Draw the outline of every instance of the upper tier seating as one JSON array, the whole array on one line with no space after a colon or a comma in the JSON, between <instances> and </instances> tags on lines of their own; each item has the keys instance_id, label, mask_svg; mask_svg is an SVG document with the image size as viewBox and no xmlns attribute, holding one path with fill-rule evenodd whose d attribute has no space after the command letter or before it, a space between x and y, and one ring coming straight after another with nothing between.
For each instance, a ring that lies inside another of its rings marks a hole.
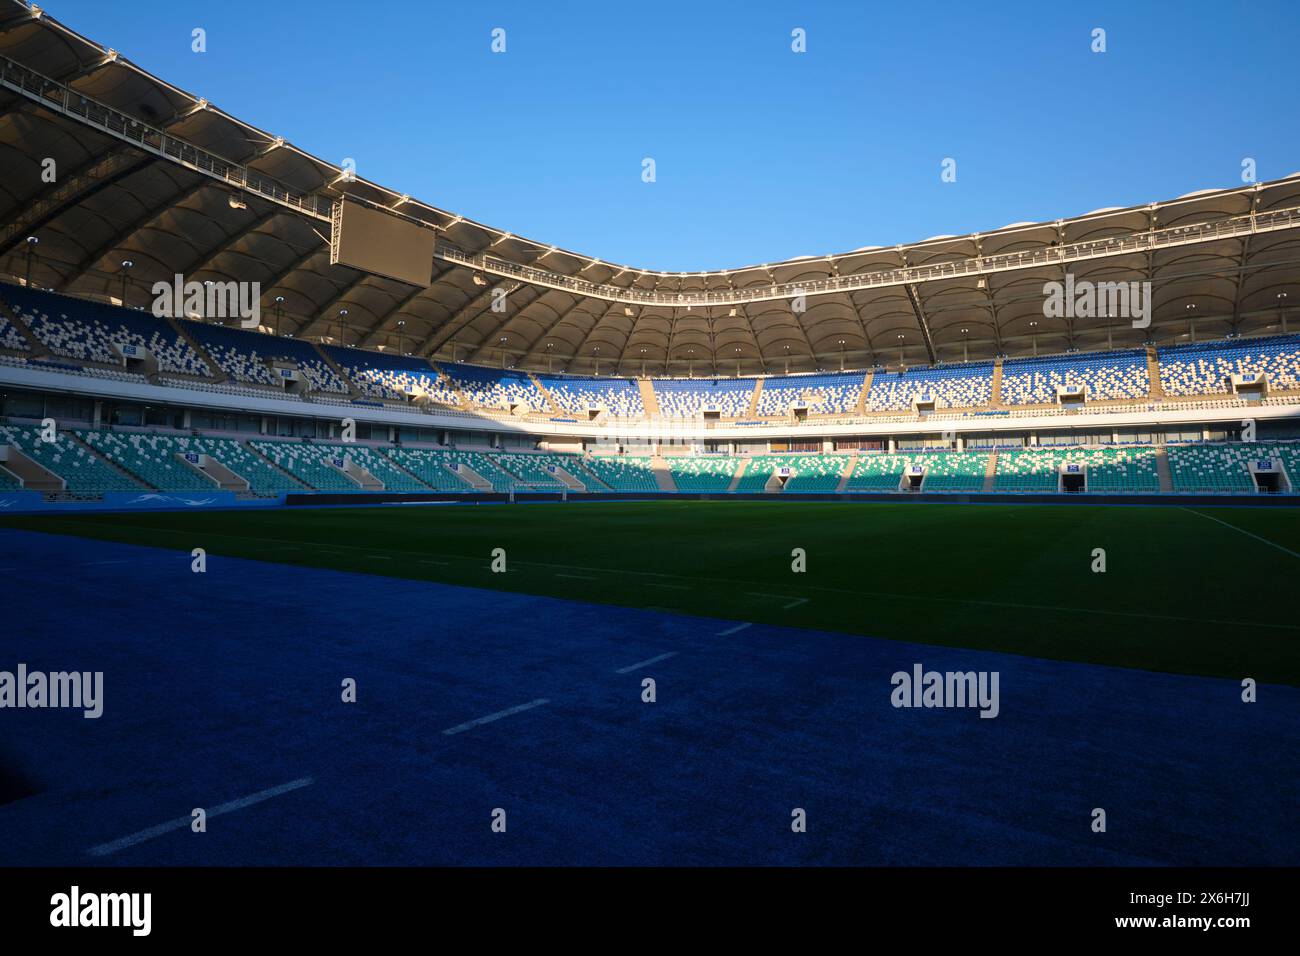
<instances>
[{"instance_id":1,"label":"upper tier seating","mask_svg":"<svg viewBox=\"0 0 1300 956\"><path fill-rule=\"evenodd\" d=\"M747 414L755 383L755 379L727 379L709 380L655 379L652 383L662 418L686 418L698 416L706 410L715 410L723 417L737 418Z\"/></svg>"},{"instance_id":2,"label":"upper tier seating","mask_svg":"<svg viewBox=\"0 0 1300 956\"><path fill-rule=\"evenodd\" d=\"M122 356L114 346L131 345L146 349L157 359L160 371L205 377L211 374L206 364L165 319L158 318L148 312L122 308L1 283L0 294L39 340L55 354L81 360L111 364L122 364Z\"/></svg>"},{"instance_id":3,"label":"upper tier seating","mask_svg":"<svg viewBox=\"0 0 1300 956\"><path fill-rule=\"evenodd\" d=\"M8 349L16 351L29 351L28 343L22 334L13 325L4 313L0 310L0 348Z\"/></svg>"},{"instance_id":4,"label":"upper tier seating","mask_svg":"<svg viewBox=\"0 0 1300 956\"><path fill-rule=\"evenodd\" d=\"M793 473L784 486L783 492L832 493L837 490L844 469L849 459L841 455L769 455L752 457L736 488L736 492L753 493L763 492L772 475L782 468L790 468Z\"/></svg>"},{"instance_id":5,"label":"upper tier seating","mask_svg":"<svg viewBox=\"0 0 1300 956\"><path fill-rule=\"evenodd\" d=\"M511 370L500 370L455 363L443 362L438 365L454 386L460 390L471 404L492 408L497 408L519 404L533 411L545 411L547 406L545 398L535 385L527 373Z\"/></svg>"},{"instance_id":6,"label":"upper tier seating","mask_svg":"<svg viewBox=\"0 0 1300 956\"><path fill-rule=\"evenodd\" d=\"M336 460L343 460L360 446L265 440L251 440L249 446L313 489L320 491L339 492L354 492L360 490L359 485L339 469ZM353 454L354 461L360 456Z\"/></svg>"},{"instance_id":7,"label":"upper tier seating","mask_svg":"<svg viewBox=\"0 0 1300 956\"><path fill-rule=\"evenodd\" d=\"M1291 335L1252 339L1237 339L1213 343L1180 345L1158 349L1161 384L1167 396L1176 396L1225 394L1231 391L1230 376L1235 373L1251 376L1260 373L1266 373L1270 390L1291 390L1300 388L1300 336Z\"/></svg>"},{"instance_id":8,"label":"upper tier seating","mask_svg":"<svg viewBox=\"0 0 1300 956\"><path fill-rule=\"evenodd\" d=\"M1053 403L1057 402L1057 386L1085 387L1087 401L1145 398L1149 393L1150 384L1145 350L1133 350L1124 352L1067 355L1044 358L1005 360L1003 367L1001 385L1001 402L1010 405L1020 405Z\"/></svg>"},{"instance_id":9,"label":"upper tier seating","mask_svg":"<svg viewBox=\"0 0 1300 956\"><path fill-rule=\"evenodd\" d=\"M1155 450L1147 447L1073 447L1008 451L999 453L994 487L996 491L1021 492L1053 492L1058 490L1060 469L1063 464L1076 463L1086 466L1086 491L1091 492L1118 493L1158 493L1160 489Z\"/></svg>"},{"instance_id":10,"label":"upper tier seating","mask_svg":"<svg viewBox=\"0 0 1300 956\"><path fill-rule=\"evenodd\" d=\"M856 410L865 377L863 372L767 378L758 400L757 414L761 416L785 415L795 405L806 404L810 414L849 414Z\"/></svg>"},{"instance_id":11,"label":"upper tier seating","mask_svg":"<svg viewBox=\"0 0 1300 956\"><path fill-rule=\"evenodd\" d=\"M969 452L917 452L896 454L880 453L863 454L859 457L845 488L846 491L900 491L905 472L915 465L926 469L922 491L967 492L982 491L989 456L985 453Z\"/></svg>"},{"instance_id":12,"label":"upper tier seating","mask_svg":"<svg viewBox=\"0 0 1300 956\"><path fill-rule=\"evenodd\" d=\"M669 471L677 489L682 492L726 492L731 484L739 459L730 457L692 457L667 459Z\"/></svg>"},{"instance_id":13,"label":"upper tier seating","mask_svg":"<svg viewBox=\"0 0 1300 956\"><path fill-rule=\"evenodd\" d=\"M281 384L268 363L274 360L283 361L296 367L307 383L310 391L349 394L348 386L321 357L310 343L289 337L280 337L256 331L183 319L183 326L189 335L205 349L227 374L237 381L274 386Z\"/></svg>"},{"instance_id":14,"label":"upper tier seating","mask_svg":"<svg viewBox=\"0 0 1300 956\"><path fill-rule=\"evenodd\" d=\"M988 405L991 396L993 363L989 362L910 369L902 373L883 371L876 372L867 399L867 409L873 411L903 411L912 409L914 401L933 400L935 408L962 408Z\"/></svg>"},{"instance_id":15,"label":"upper tier seating","mask_svg":"<svg viewBox=\"0 0 1300 956\"><path fill-rule=\"evenodd\" d=\"M640 492L652 492L660 490L652 467L652 459L646 457L600 456L592 455L583 460L584 467L611 489L615 491ZM587 483L589 490L603 490L592 483Z\"/></svg>"},{"instance_id":16,"label":"upper tier seating","mask_svg":"<svg viewBox=\"0 0 1300 956\"><path fill-rule=\"evenodd\" d=\"M65 480L67 493L85 497L100 496L107 492L143 490L143 485L113 468L83 446L60 431L56 433L56 440L51 443L40 441L40 429L30 426L0 425L0 445L11 444L52 472Z\"/></svg>"},{"instance_id":17,"label":"upper tier seating","mask_svg":"<svg viewBox=\"0 0 1300 956\"><path fill-rule=\"evenodd\" d=\"M427 398L444 405L460 405L460 398L427 361L410 356L373 352L327 345L322 347L323 351L348 373L352 381L363 395L386 400L404 400L410 395Z\"/></svg>"},{"instance_id":18,"label":"upper tier seating","mask_svg":"<svg viewBox=\"0 0 1300 956\"><path fill-rule=\"evenodd\" d=\"M645 412L640 390L636 382L625 379L546 375L538 374L537 379L547 391L560 411L584 415L594 406L604 406L610 415L617 417L643 417Z\"/></svg>"}]
</instances>

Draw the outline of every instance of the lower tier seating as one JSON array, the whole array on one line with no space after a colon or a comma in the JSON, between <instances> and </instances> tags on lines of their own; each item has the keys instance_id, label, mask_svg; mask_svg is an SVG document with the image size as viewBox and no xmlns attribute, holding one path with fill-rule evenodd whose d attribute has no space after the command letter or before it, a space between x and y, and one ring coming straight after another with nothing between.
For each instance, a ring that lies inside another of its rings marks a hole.
<instances>
[{"instance_id":1,"label":"lower tier seating","mask_svg":"<svg viewBox=\"0 0 1300 956\"><path fill-rule=\"evenodd\" d=\"M896 491L901 489L904 475L916 465L924 469L923 491L973 492L982 490L985 472L988 466L988 454L970 452L930 453L890 453L867 454L860 456L846 485L846 491Z\"/></svg>"},{"instance_id":2,"label":"lower tier seating","mask_svg":"<svg viewBox=\"0 0 1300 956\"><path fill-rule=\"evenodd\" d=\"M631 492L651 492L658 491L659 487L653 471L651 458L642 457L626 457L598 456L592 455L583 460L584 467L612 490Z\"/></svg>"},{"instance_id":3,"label":"lower tier seating","mask_svg":"<svg viewBox=\"0 0 1300 956\"><path fill-rule=\"evenodd\" d=\"M54 442L48 443L41 440L39 428L30 426L0 425L0 445L14 445L29 457L66 481L66 491L76 496L97 497L109 492L144 490L144 485L115 469L104 460L64 433L58 431Z\"/></svg>"},{"instance_id":4,"label":"lower tier seating","mask_svg":"<svg viewBox=\"0 0 1300 956\"><path fill-rule=\"evenodd\" d=\"M313 489L320 491L340 492L359 491L358 484L342 472L337 464L353 446L333 445L285 441L253 440L248 444L257 452Z\"/></svg>"},{"instance_id":5,"label":"lower tier seating","mask_svg":"<svg viewBox=\"0 0 1300 956\"><path fill-rule=\"evenodd\" d=\"M176 454L181 450L180 439L142 433L99 431L85 431L79 433L85 442L98 453L153 487L163 491L182 492L199 492L216 490L217 485L194 467L179 459Z\"/></svg>"},{"instance_id":6,"label":"lower tier seating","mask_svg":"<svg viewBox=\"0 0 1300 956\"><path fill-rule=\"evenodd\" d=\"M1110 493L1159 493L1160 487L1155 452L1152 448L1080 448L1017 450L999 453L994 490L1014 492L1055 492L1060 488L1061 465L1074 463L1085 467L1086 491Z\"/></svg>"},{"instance_id":7,"label":"lower tier seating","mask_svg":"<svg viewBox=\"0 0 1300 956\"><path fill-rule=\"evenodd\" d=\"M749 462L736 488L736 492L762 492L773 475L783 468L789 468L792 473L782 489L786 492L832 493L837 490L844 469L848 461L848 457L831 455L771 455L754 457Z\"/></svg>"},{"instance_id":8,"label":"lower tier seating","mask_svg":"<svg viewBox=\"0 0 1300 956\"><path fill-rule=\"evenodd\" d=\"M1167 452L1173 491L1188 493L1255 493L1258 487L1250 469L1250 464L1264 459L1279 459L1293 490L1300 484L1300 443L1249 442L1245 443L1168 446Z\"/></svg>"},{"instance_id":9,"label":"lower tier seating","mask_svg":"<svg viewBox=\"0 0 1300 956\"><path fill-rule=\"evenodd\" d=\"M684 492L726 492L731 484L739 459L727 457L668 458L669 471L677 490Z\"/></svg>"}]
</instances>

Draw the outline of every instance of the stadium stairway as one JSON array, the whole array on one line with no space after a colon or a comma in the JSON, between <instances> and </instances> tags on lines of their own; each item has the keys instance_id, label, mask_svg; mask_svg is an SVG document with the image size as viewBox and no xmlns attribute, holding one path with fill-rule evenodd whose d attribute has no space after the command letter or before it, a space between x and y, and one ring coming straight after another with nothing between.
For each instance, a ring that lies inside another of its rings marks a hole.
<instances>
[{"instance_id":1,"label":"stadium stairway","mask_svg":"<svg viewBox=\"0 0 1300 956\"><path fill-rule=\"evenodd\" d=\"M386 489L384 483L349 454L345 450L344 455L344 465L341 469L332 464L328 466L334 468L356 483L364 491L382 491Z\"/></svg>"},{"instance_id":2,"label":"stadium stairway","mask_svg":"<svg viewBox=\"0 0 1300 956\"><path fill-rule=\"evenodd\" d=\"M1001 408L1001 388L1003 369L1003 357L997 357L994 362L991 383L990 398L987 407L992 408ZM991 490L988 486L985 490Z\"/></svg>"},{"instance_id":3,"label":"stadium stairway","mask_svg":"<svg viewBox=\"0 0 1300 956\"><path fill-rule=\"evenodd\" d=\"M32 457L16 446L9 446L9 450L0 461L0 488L15 484L24 489L46 492L61 492L66 490L66 482L64 478ZM0 436L0 447L5 444L3 436Z\"/></svg>"},{"instance_id":4,"label":"stadium stairway","mask_svg":"<svg viewBox=\"0 0 1300 956\"><path fill-rule=\"evenodd\" d=\"M1155 450L1155 459L1161 492L1173 492L1172 476L1167 453L1165 446L1161 445ZM1151 378L1153 389L1159 387L1158 375Z\"/></svg>"},{"instance_id":5,"label":"stadium stairway","mask_svg":"<svg viewBox=\"0 0 1300 956\"><path fill-rule=\"evenodd\" d=\"M309 490L316 491L320 490L308 482L302 477L292 472L280 465L272 458L251 442L246 442L245 447L265 462L274 472L286 476L285 486L291 488L295 485L300 485Z\"/></svg>"},{"instance_id":6,"label":"stadium stairway","mask_svg":"<svg viewBox=\"0 0 1300 956\"><path fill-rule=\"evenodd\" d=\"M662 456L656 455L652 458L651 465L659 490L668 493L674 493L678 490L669 470L668 463Z\"/></svg>"},{"instance_id":7,"label":"stadium stairway","mask_svg":"<svg viewBox=\"0 0 1300 956\"><path fill-rule=\"evenodd\" d=\"M0 311L23 339L26 341L32 357L45 357L51 355L51 351L27 326L2 298L0 300Z\"/></svg>"},{"instance_id":8,"label":"stadium stairway","mask_svg":"<svg viewBox=\"0 0 1300 956\"><path fill-rule=\"evenodd\" d=\"M134 473L107 456L102 454L94 447L85 441L83 437L74 431L70 430L60 430L60 435L84 449L94 458L105 465L111 470L129 479L141 487L153 491L159 490L156 486L149 483Z\"/></svg>"},{"instance_id":9,"label":"stadium stairway","mask_svg":"<svg viewBox=\"0 0 1300 956\"><path fill-rule=\"evenodd\" d=\"M407 476L420 485L425 487L429 487L426 481L417 474L408 468L395 456L377 450L375 453L381 455L384 460L385 464L390 465L402 474Z\"/></svg>"},{"instance_id":10,"label":"stadium stairway","mask_svg":"<svg viewBox=\"0 0 1300 956\"><path fill-rule=\"evenodd\" d=\"M751 463L752 459L746 458L742 458L737 466L733 479L727 490L728 493L735 493L742 478Z\"/></svg>"},{"instance_id":11,"label":"stadium stairway","mask_svg":"<svg viewBox=\"0 0 1300 956\"><path fill-rule=\"evenodd\" d=\"M637 380L638 386L647 418L660 418L660 411L656 396L650 379L643 377Z\"/></svg>"},{"instance_id":12,"label":"stadium stairway","mask_svg":"<svg viewBox=\"0 0 1300 956\"><path fill-rule=\"evenodd\" d=\"M466 409L470 409L478 407L475 403L471 402L461 389L455 383L455 382L437 363L430 361L429 363L435 372L439 381L449 390L455 394L459 402L459 407Z\"/></svg>"},{"instance_id":13,"label":"stadium stairway","mask_svg":"<svg viewBox=\"0 0 1300 956\"><path fill-rule=\"evenodd\" d=\"M1160 376L1158 354L1155 346L1149 345L1146 349L1146 356L1149 384L1149 395L1153 398L1164 398L1164 391ZM1159 460L1164 462L1164 475L1168 474L1167 460L1162 449ZM1163 487L1165 479L1162 475L1162 490L1167 490Z\"/></svg>"},{"instance_id":14,"label":"stadium stairway","mask_svg":"<svg viewBox=\"0 0 1300 956\"><path fill-rule=\"evenodd\" d=\"M313 343L312 347L315 352L347 388L349 397L353 399L364 397L361 391L347 371L317 344Z\"/></svg>"},{"instance_id":15,"label":"stadium stairway","mask_svg":"<svg viewBox=\"0 0 1300 956\"><path fill-rule=\"evenodd\" d=\"M464 462L459 462L459 469L452 473L457 477L466 482L477 492L493 492L494 488L491 482Z\"/></svg>"},{"instance_id":16,"label":"stadium stairway","mask_svg":"<svg viewBox=\"0 0 1300 956\"><path fill-rule=\"evenodd\" d=\"M206 455L206 461L201 459L200 463L194 463L187 461L181 456L179 460L207 477L221 490L231 491L242 497L250 497L253 493L250 481L211 455Z\"/></svg>"},{"instance_id":17,"label":"stadium stairway","mask_svg":"<svg viewBox=\"0 0 1300 956\"><path fill-rule=\"evenodd\" d=\"M612 486L597 475L593 469L588 466L588 460L585 458L578 460L578 465L581 472L580 480L585 483L588 489L600 492L610 491L614 490Z\"/></svg>"},{"instance_id":18,"label":"stadium stairway","mask_svg":"<svg viewBox=\"0 0 1300 956\"><path fill-rule=\"evenodd\" d=\"M556 415L561 415L562 411L549 391L532 371L527 373L532 383L542 396L547 404L547 410L549 414Z\"/></svg>"},{"instance_id":19,"label":"stadium stairway","mask_svg":"<svg viewBox=\"0 0 1300 956\"><path fill-rule=\"evenodd\" d=\"M162 320L173 330L181 341L188 345L207 367L212 381L218 383L224 383L230 381L230 376L197 339L190 335L184 324L171 317L163 316ZM173 375L179 373L167 373Z\"/></svg>"},{"instance_id":20,"label":"stadium stairway","mask_svg":"<svg viewBox=\"0 0 1300 956\"><path fill-rule=\"evenodd\" d=\"M557 465L554 473L559 480L571 491L582 493L587 493L589 489L582 479L573 473L578 470L577 468L569 469Z\"/></svg>"},{"instance_id":21,"label":"stadium stairway","mask_svg":"<svg viewBox=\"0 0 1300 956\"><path fill-rule=\"evenodd\" d=\"M749 406L746 411L746 417L752 419L756 417L759 403L765 380L762 378L756 378Z\"/></svg>"},{"instance_id":22,"label":"stadium stairway","mask_svg":"<svg viewBox=\"0 0 1300 956\"><path fill-rule=\"evenodd\" d=\"M841 493L845 491L848 482L856 466L859 455L853 454L848 457L836 488L836 493Z\"/></svg>"},{"instance_id":23,"label":"stadium stairway","mask_svg":"<svg viewBox=\"0 0 1300 956\"><path fill-rule=\"evenodd\" d=\"M867 372L864 378L862 388L854 412L855 415L866 415L867 398L871 389L874 377L874 369Z\"/></svg>"},{"instance_id":24,"label":"stadium stairway","mask_svg":"<svg viewBox=\"0 0 1300 956\"><path fill-rule=\"evenodd\" d=\"M995 489L997 470L998 452L997 448L993 448L990 453L984 476L984 481L982 489L985 492L991 492ZM995 376L995 381L1000 381L1000 375L1001 359L999 359Z\"/></svg>"}]
</instances>

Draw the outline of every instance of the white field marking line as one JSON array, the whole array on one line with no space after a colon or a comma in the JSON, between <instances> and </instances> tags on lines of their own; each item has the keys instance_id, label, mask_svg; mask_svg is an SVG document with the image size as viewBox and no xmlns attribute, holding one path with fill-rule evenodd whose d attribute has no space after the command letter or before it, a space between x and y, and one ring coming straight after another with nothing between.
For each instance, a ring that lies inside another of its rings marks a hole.
<instances>
[{"instance_id":1,"label":"white field marking line","mask_svg":"<svg viewBox=\"0 0 1300 956\"><path fill-rule=\"evenodd\" d=\"M169 832L190 826L193 817L187 816L148 828L107 843L97 845L89 849L90 856L106 856L142 842L164 835ZM240 798L207 810L206 815L208 819L227 813L242 809L284 794L314 784L312 777L305 777Z\"/></svg>"},{"instance_id":2,"label":"white field marking line","mask_svg":"<svg viewBox=\"0 0 1300 956\"><path fill-rule=\"evenodd\" d=\"M888 592L864 591L806 584L801 585L803 589L862 597L871 597L918 602L932 602L1060 613L1070 613L1153 620L1290 630L1300 630L1300 624L1284 624L1264 622L1240 621L1110 610L1093 607L1056 606L942 597L935 595L905 595ZM558 568L598 573L675 578L714 584L749 586L761 586L761 582L682 575L626 569L598 568L541 562L531 562L516 558L511 561L516 565L551 569ZM285 539L263 538L203 532L209 538L226 538L238 541L281 541ZM192 532L163 529L143 529L155 533L192 536ZM482 556L450 555L446 556L469 562L481 561ZM70 527L80 526L99 527L93 523L68 520L64 525ZM423 552L391 550L393 554L417 556ZM359 546L334 545L349 550L365 550ZM141 529L143 526L125 525L118 526Z\"/></svg>"},{"instance_id":3,"label":"white field marking line","mask_svg":"<svg viewBox=\"0 0 1300 956\"><path fill-rule=\"evenodd\" d=\"M366 556L372 560L392 560L392 555L380 555L372 554Z\"/></svg>"},{"instance_id":4,"label":"white field marking line","mask_svg":"<svg viewBox=\"0 0 1300 956\"><path fill-rule=\"evenodd\" d=\"M443 730L443 735L454 735L479 726L550 703L549 699L538 699L533 701L490 714L462 724Z\"/></svg>"},{"instance_id":5,"label":"white field marking line","mask_svg":"<svg viewBox=\"0 0 1300 956\"><path fill-rule=\"evenodd\" d=\"M689 586L652 582L645 582L644 586L666 589L681 590L692 590Z\"/></svg>"},{"instance_id":6,"label":"white field marking line","mask_svg":"<svg viewBox=\"0 0 1300 956\"><path fill-rule=\"evenodd\" d=\"M752 626L752 623L743 623L719 633L717 636L728 636L744 630Z\"/></svg>"},{"instance_id":7,"label":"white field marking line","mask_svg":"<svg viewBox=\"0 0 1300 956\"><path fill-rule=\"evenodd\" d=\"M668 652L653 658L630 665L616 670L615 672L619 674L626 674L638 669L661 662L675 656L677 652Z\"/></svg>"},{"instance_id":8,"label":"white field marking line","mask_svg":"<svg viewBox=\"0 0 1300 956\"><path fill-rule=\"evenodd\" d=\"M783 605L781 609L792 609L801 605L808 603L811 599L793 597L786 595L777 595L764 592L745 592L746 596L752 596L777 600L789 601L789 603Z\"/></svg>"},{"instance_id":9,"label":"white field marking line","mask_svg":"<svg viewBox=\"0 0 1300 956\"><path fill-rule=\"evenodd\" d=\"M580 580L593 581L597 579L591 576L561 573L556 572L555 577Z\"/></svg>"},{"instance_id":10,"label":"white field marking line","mask_svg":"<svg viewBox=\"0 0 1300 956\"><path fill-rule=\"evenodd\" d=\"M1190 508L1184 507L1180 509L1215 522L1277 549L1293 557L1300 558L1300 554L1272 541L1238 527L1230 523Z\"/></svg>"},{"instance_id":11,"label":"white field marking line","mask_svg":"<svg viewBox=\"0 0 1300 956\"><path fill-rule=\"evenodd\" d=\"M444 561L424 559L418 563L425 564L429 564L442 566L446 566L450 562Z\"/></svg>"}]
</instances>

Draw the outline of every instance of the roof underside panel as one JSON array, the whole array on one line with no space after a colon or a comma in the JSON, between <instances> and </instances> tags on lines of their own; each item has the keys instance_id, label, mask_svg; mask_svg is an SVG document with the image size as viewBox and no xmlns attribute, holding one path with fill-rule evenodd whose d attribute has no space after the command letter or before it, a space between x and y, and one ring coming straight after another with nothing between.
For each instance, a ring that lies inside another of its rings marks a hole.
<instances>
[{"instance_id":1,"label":"roof underside panel","mask_svg":"<svg viewBox=\"0 0 1300 956\"><path fill-rule=\"evenodd\" d=\"M1066 281L1066 265L1026 263L1024 267L962 275L961 264L985 257L1032 254L1073 244L1088 244L1300 207L1300 179L1201 194L1144 207L1100 211L1056 222L1017 225L986 233L717 272L669 274L624 267L517 237L414 200L378 184L345 180L338 168L223 113L15 0L0 0L0 56L182 141L269 177L293 194L333 201L346 194L433 223L447 248L623 290L670 295L751 290L762 293L779 284L814 287L818 282L953 264L949 277L794 297L690 307L618 301L489 273L442 257L433 263L433 284L424 289L329 263L328 224L150 152L7 88L0 90L0 273L64 292L148 306L154 282L173 280L260 282L263 325L279 333L473 362L585 373L742 374L949 361L1129 346L1279 330L1300 298L1300 229L1254 233L1077 260L1067 267L1075 283L1152 283L1150 328L1119 316L1052 316L1045 311L1045 284Z\"/></svg>"}]
</instances>

